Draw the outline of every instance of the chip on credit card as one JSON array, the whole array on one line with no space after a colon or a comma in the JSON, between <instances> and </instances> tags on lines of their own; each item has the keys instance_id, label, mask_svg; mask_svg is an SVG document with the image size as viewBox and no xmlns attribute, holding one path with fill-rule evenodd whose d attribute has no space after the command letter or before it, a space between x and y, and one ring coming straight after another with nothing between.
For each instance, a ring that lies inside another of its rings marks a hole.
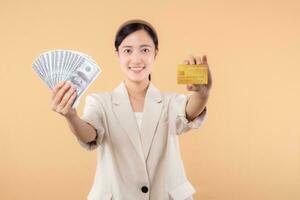
<instances>
[{"instance_id":1,"label":"chip on credit card","mask_svg":"<svg viewBox=\"0 0 300 200\"><path fill-rule=\"evenodd\" d=\"M206 64L191 64L193 65L185 64L181 64L177 66L177 83L180 84L207 84L208 82L208 65Z\"/></svg>"}]
</instances>

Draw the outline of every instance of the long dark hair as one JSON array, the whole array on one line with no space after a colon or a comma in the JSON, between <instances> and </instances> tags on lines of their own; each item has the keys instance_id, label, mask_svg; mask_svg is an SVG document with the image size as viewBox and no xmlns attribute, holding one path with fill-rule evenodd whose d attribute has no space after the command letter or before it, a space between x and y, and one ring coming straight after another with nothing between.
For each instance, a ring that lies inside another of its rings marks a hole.
<instances>
[{"instance_id":1,"label":"long dark hair","mask_svg":"<svg viewBox=\"0 0 300 200\"><path fill-rule=\"evenodd\" d=\"M157 49L158 51L158 39L157 34L155 30L150 23L147 22L143 20L134 19L136 20L130 20L126 22L119 28L115 37L115 50L118 51L118 49L123 40L130 34L136 31L141 30L145 30L149 35L152 39L154 43L156 51ZM151 74L149 74L149 79L151 82Z\"/></svg>"}]
</instances>

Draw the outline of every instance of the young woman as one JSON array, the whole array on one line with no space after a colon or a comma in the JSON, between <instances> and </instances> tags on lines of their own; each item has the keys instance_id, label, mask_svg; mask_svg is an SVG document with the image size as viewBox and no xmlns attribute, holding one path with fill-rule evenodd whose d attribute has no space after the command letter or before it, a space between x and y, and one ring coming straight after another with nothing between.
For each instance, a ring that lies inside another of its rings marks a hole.
<instances>
[{"instance_id":1,"label":"young woman","mask_svg":"<svg viewBox=\"0 0 300 200\"><path fill-rule=\"evenodd\" d=\"M191 129L200 127L207 115L206 105L212 84L212 79L209 71L208 84L204 85L187 85L187 91L194 91L193 94L183 94L160 92L150 81L152 68L158 52L158 40L156 32L150 24L141 20L132 20L123 24L117 32L115 40L116 55L120 62L121 69L124 74L124 79L118 87L111 92L99 92L87 96L82 117L78 116L76 110L70 107L76 96L76 90L71 84L62 82L54 88L50 105L53 111L59 113L65 117L71 130L80 144L89 151L97 148L97 165L94 183L88 196L88 200L106 200L110 199L123 200L167 200L171 199L180 200L191 199L195 190L186 177L184 168L180 153L178 138L179 135ZM189 64L196 64L207 63L206 57L191 56L182 63Z\"/></svg>"}]
</instances>

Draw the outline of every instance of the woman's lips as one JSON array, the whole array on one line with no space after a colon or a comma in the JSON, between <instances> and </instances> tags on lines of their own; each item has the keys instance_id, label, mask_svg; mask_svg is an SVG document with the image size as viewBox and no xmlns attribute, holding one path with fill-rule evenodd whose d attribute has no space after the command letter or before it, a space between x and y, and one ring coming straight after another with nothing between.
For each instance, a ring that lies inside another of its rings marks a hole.
<instances>
[{"instance_id":1,"label":"woman's lips","mask_svg":"<svg viewBox=\"0 0 300 200\"><path fill-rule=\"evenodd\" d=\"M129 69L135 73L139 73L145 69L145 67L129 67Z\"/></svg>"}]
</instances>

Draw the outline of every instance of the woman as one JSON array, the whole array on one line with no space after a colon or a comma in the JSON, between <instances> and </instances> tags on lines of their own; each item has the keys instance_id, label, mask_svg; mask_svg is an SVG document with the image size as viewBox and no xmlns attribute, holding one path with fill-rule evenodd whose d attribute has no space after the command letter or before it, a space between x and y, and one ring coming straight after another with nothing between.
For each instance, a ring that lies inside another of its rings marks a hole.
<instances>
[{"instance_id":1,"label":"woman","mask_svg":"<svg viewBox=\"0 0 300 200\"><path fill-rule=\"evenodd\" d=\"M75 86L62 82L54 88L52 98L50 103L52 110L59 113L65 117L71 130L81 145L88 150L97 149L97 165L95 178L93 186L88 196L88 200L104 200L108 199L127 200L140 200L144 199L159 200L173 199L178 200L191 199L195 190L186 177L182 160L181 161L178 139L179 135L191 129L200 127L207 114L206 105L212 83L210 72L207 85L187 85L187 90L195 92L191 94L164 93L159 91L150 81L152 68L158 52L158 41L156 32L150 24L141 20L131 20L122 25L117 32L115 42L116 54L125 77L119 86L113 92L99 92L87 96L82 118L78 116L76 110L70 108L76 96ZM186 64L196 64L207 63L206 57L190 57L183 62Z\"/></svg>"}]
</instances>

